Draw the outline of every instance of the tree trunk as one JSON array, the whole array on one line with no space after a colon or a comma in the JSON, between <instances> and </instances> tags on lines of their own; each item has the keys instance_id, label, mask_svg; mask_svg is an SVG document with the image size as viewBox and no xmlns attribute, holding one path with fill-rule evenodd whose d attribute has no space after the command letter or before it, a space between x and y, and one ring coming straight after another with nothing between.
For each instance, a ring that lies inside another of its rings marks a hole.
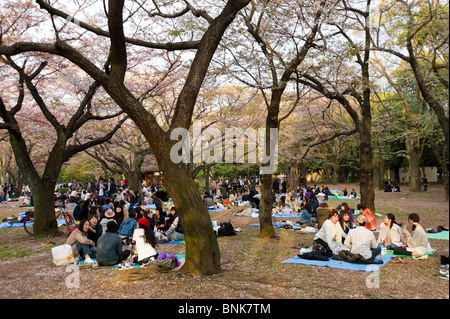
<instances>
[{"instance_id":1,"label":"tree trunk","mask_svg":"<svg viewBox=\"0 0 450 319\"><path fill-rule=\"evenodd\" d=\"M16 177L16 187L14 193L14 198L18 198L21 196L22 190L24 184L23 175L17 166L15 169L17 172Z\"/></svg>"},{"instance_id":2,"label":"tree trunk","mask_svg":"<svg viewBox=\"0 0 450 319\"><path fill-rule=\"evenodd\" d=\"M296 190L298 185L299 179L298 180L297 163L294 161L290 161L289 166L289 177L287 180L288 191L289 190Z\"/></svg>"},{"instance_id":3,"label":"tree trunk","mask_svg":"<svg viewBox=\"0 0 450 319\"><path fill-rule=\"evenodd\" d=\"M131 170L129 172L125 172L126 178L128 185L129 188L135 192L140 192L142 188L141 173L141 171Z\"/></svg>"},{"instance_id":4,"label":"tree trunk","mask_svg":"<svg viewBox=\"0 0 450 319\"><path fill-rule=\"evenodd\" d=\"M211 193L210 192L210 166L207 166L204 170L205 187L205 192Z\"/></svg>"},{"instance_id":5,"label":"tree trunk","mask_svg":"<svg viewBox=\"0 0 450 319\"><path fill-rule=\"evenodd\" d=\"M361 142L360 145L360 183L361 203L368 208L375 212L375 195L373 177L373 161L372 163L373 155L371 142L371 138L370 125L367 129L363 124L363 129L359 133Z\"/></svg>"},{"instance_id":6,"label":"tree trunk","mask_svg":"<svg viewBox=\"0 0 450 319\"><path fill-rule=\"evenodd\" d=\"M58 232L58 227L56 219L54 204L54 191L56 184L51 182L43 183L39 183L31 182L29 186L33 197L34 210L35 216L33 230L33 235L40 235L53 234Z\"/></svg>"},{"instance_id":7,"label":"tree trunk","mask_svg":"<svg viewBox=\"0 0 450 319\"><path fill-rule=\"evenodd\" d=\"M190 176L188 167L184 164L174 164L169 157L169 152L162 150L154 150L160 168L164 175L164 184L168 191L174 203L183 228L186 245L186 260L183 266L183 270L196 275L212 275L220 272L220 252L216 236L213 230L210 215L203 201L194 180Z\"/></svg>"},{"instance_id":8,"label":"tree trunk","mask_svg":"<svg viewBox=\"0 0 450 319\"><path fill-rule=\"evenodd\" d=\"M421 150L420 146L416 145L411 145L409 149L408 148L409 158L409 187L411 192L421 192L421 175L420 162Z\"/></svg>"},{"instance_id":9,"label":"tree trunk","mask_svg":"<svg viewBox=\"0 0 450 319\"><path fill-rule=\"evenodd\" d=\"M275 238L276 236L275 230L272 223L272 210L273 206L272 183L273 181L272 174L261 174L260 178L261 184L260 182L261 197L259 213L260 229L260 237L265 238Z\"/></svg>"}]
</instances>

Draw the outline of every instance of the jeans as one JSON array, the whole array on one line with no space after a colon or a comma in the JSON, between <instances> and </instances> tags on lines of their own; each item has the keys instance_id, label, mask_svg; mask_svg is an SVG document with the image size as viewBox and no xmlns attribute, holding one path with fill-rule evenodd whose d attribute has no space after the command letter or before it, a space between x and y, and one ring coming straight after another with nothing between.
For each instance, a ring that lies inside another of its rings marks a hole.
<instances>
[{"instance_id":1,"label":"jeans","mask_svg":"<svg viewBox=\"0 0 450 319\"><path fill-rule=\"evenodd\" d=\"M372 257L369 259L373 260L375 259L375 257L381 253L381 247L379 246L376 248L372 248L370 249L372 253Z\"/></svg>"},{"instance_id":2,"label":"jeans","mask_svg":"<svg viewBox=\"0 0 450 319\"><path fill-rule=\"evenodd\" d=\"M387 248L385 249L390 250L395 250L393 249L398 248L398 246L394 244L391 244L385 247Z\"/></svg>"},{"instance_id":3,"label":"jeans","mask_svg":"<svg viewBox=\"0 0 450 319\"><path fill-rule=\"evenodd\" d=\"M78 242L76 243L76 247L78 250L80 255L80 259L84 260L85 256L89 254L90 258L96 258L97 254L97 247L91 247L90 245L82 244Z\"/></svg>"},{"instance_id":4,"label":"jeans","mask_svg":"<svg viewBox=\"0 0 450 319\"><path fill-rule=\"evenodd\" d=\"M184 240L184 234L176 232L177 231L173 231L169 236L171 240L176 241L180 241Z\"/></svg>"}]
</instances>

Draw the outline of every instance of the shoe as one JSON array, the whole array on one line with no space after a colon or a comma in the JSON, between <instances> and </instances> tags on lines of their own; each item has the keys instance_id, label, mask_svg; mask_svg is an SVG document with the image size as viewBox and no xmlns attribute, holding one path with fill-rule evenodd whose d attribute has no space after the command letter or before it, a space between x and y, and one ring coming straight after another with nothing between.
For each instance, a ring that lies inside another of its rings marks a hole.
<instances>
[{"instance_id":1,"label":"shoe","mask_svg":"<svg viewBox=\"0 0 450 319\"><path fill-rule=\"evenodd\" d=\"M424 260L428 259L428 255L423 255L421 256L413 256L413 259L418 260Z\"/></svg>"},{"instance_id":2,"label":"shoe","mask_svg":"<svg viewBox=\"0 0 450 319\"><path fill-rule=\"evenodd\" d=\"M393 258L388 262L393 263L406 264L406 260L404 258L400 257L395 257Z\"/></svg>"},{"instance_id":3,"label":"shoe","mask_svg":"<svg viewBox=\"0 0 450 319\"><path fill-rule=\"evenodd\" d=\"M297 249L308 248L309 246L302 243L298 243L300 244L294 244L292 247L292 248Z\"/></svg>"},{"instance_id":4,"label":"shoe","mask_svg":"<svg viewBox=\"0 0 450 319\"><path fill-rule=\"evenodd\" d=\"M89 257L85 259L85 263L88 264L92 265L94 262L90 257Z\"/></svg>"},{"instance_id":5,"label":"shoe","mask_svg":"<svg viewBox=\"0 0 450 319\"><path fill-rule=\"evenodd\" d=\"M441 279L445 279L448 280L449 278L449 274L448 265L442 265L441 264L439 273L438 277ZM441 268L443 266L446 268Z\"/></svg>"},{"instance_id":6,"label":"shoe","mask_svg":"<svg viewBox=\"0 0 450 319\"><path fill-rule=\"evenodd\" d=\"M47 243L42 245L42 247L47 247L55 245L55 243L51 241Z\"/></svg>"}]
</instances>

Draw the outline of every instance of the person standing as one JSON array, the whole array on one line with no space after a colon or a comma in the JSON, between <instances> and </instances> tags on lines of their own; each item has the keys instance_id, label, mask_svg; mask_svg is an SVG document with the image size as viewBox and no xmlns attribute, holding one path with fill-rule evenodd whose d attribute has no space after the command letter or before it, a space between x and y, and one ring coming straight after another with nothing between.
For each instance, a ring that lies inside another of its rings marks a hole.
<instances>
[{"instance_id":1,"label":"person standing","mask_svg":"<svg viewBox=\"0 0 450 319\"><path fill-rule=\"evenodd\" d=\"M282 193L285 194L287 193L287 183L286 178L283 178L282 185Z\"/></svg>"},{"instance_id":2,"label":"person standing","mask_svg":"<svg viewBox=\"0 0 450 319\"><path fill-rule=\"evenodd\" d=\"M428 182L426 174L422 179L423 182L424 192L426 192L428 187Z\"/></svg>"},{"instance_id":3,"label":"person standing","mask_svg":"<svg viewBox=\"0 0 450 319\"><path fill-rule=\"evenodd\" d=\"M77 179L74 179L70 186L70 190L72 191L76 191L79 186L79 181L78 183Z\"/></svg>"}]
</instances>

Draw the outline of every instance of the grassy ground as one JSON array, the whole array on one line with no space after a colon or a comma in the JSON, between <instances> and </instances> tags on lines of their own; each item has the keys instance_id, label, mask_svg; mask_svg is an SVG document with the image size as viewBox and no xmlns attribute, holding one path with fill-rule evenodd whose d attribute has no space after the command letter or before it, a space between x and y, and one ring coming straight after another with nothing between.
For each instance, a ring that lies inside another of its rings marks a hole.
<instances>
[{"instance_id":1,"label":"grassy ground","mask_svg":"<svg viewBox=\"0 0 450 319\"><path fill-rule=\"evenodd\" d=\"M298 249L291 248L293 244L300 243L311 245L314 235L292 230L278 229L279 240L258 238L259 228L247 224L257 223L259 219L241 218L232 214L242 208L233 209L211 213L211 220L230 221L234 227L244 229L236 236L218 238L221 251L221 272L215 275L198 277L186 273L176 272L161 274L150 268L123 270L107 267L79 269L79 287L70 286L71 272L64 267L56 267L51 261L51 247L42 246L52 240L58 245L64 243L68 233L52 238L34 238L26 234L23 229L0 229L0 299L131 299L157 299L161 298L182 299L390 299L449 299L449 282L438 278L439 258L450 248L447 240L430 240L430 245L437 250L428 260L408 260L406 264L388 264L379 271L379 288L365 284L370 273L294 264L282 264L281 262L298 254ZM377 212L384 214L390 212L395 214L399 222L405 223L409 213L414 212L418 213L424 228L440 226L449 227L449 205L444 199L443 187L431 184L427 193L410 193L405 186L402 193L390 193L376 192ZM158 245L157 250L168 253L185 254L185 245ZM0 208L0 217L17 216L21 210L3 204ZM357 188L356 184L330 185L330 189ZM329 206L335 207L342 201L329 199ZM358 201L348 200L350 207L355 208ZM376 217L381 223L382 217Z\"/></svg>"}]
</instances>

